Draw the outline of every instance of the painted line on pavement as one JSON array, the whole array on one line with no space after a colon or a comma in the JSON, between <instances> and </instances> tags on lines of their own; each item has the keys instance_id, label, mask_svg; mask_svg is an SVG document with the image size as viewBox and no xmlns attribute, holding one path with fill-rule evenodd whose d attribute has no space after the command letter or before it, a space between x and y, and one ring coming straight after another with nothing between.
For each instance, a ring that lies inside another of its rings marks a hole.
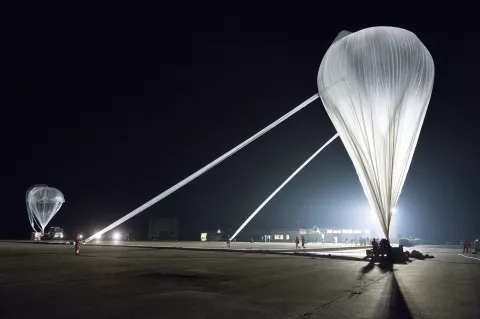
<instances>
[{"instance_id":1,"label":"painted line on pavement","mask_svg":"<svg viewBox=\"0 0 480 319\"><path fill-rule=\"evenodd\" d=\"M464 254L457 254L463 257L477 260L480 260L480 258L478 258L462 255Z\"/></svg>"}]
</instances>

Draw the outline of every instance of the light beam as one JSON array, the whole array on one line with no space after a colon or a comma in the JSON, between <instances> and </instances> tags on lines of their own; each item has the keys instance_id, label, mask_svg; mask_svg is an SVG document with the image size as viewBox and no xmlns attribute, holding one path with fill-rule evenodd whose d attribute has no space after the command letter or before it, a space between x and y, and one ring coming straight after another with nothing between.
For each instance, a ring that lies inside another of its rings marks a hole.
<instances>
[{"instance_id":1,"label":"light beam","mask_svg":"<svg viewBox=\"0 0 480 319\"><path fill-rule=\"evenodd\" d=\"M247 219L233 235L229 240L233 240L243 229L255 216L284 186L294 177L312 160L327 146L339 136L338 133L331 138L318 150L310 157L298 168L268 197L262 203Z\"/></svg>"},{"instance_id":2,"label":"light beam","mask_svg":"<svg viewBox=\"0 0 480 319\"><path fill-rule=\"evenodd\" d=\"M168 196L214 167L264 134L296 113L314 101L319 97L319 94L317 93L266 127L251 137L218 158L202 168L176 184L139 207L95 234L86 239L85 244L90 241L114 228L138 214Z\"/></svg>"}]
</instances>

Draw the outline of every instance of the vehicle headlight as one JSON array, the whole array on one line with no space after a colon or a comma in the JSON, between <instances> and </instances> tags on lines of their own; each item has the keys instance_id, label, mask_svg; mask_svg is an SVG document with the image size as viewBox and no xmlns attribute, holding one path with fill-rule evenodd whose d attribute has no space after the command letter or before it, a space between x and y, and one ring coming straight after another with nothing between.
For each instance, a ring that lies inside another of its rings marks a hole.
<instances>
[{"instance_id":1,"label":"vehicle headlight","mask_svg":"<svg viewBox=\"0 0 480 319\"><path fill-rule=\"evenodd\" d=\"M122 235L118 232L115 232L112 237L113 237L114 240L120 240L121 236Z\"/></svg>"}]
</instances>

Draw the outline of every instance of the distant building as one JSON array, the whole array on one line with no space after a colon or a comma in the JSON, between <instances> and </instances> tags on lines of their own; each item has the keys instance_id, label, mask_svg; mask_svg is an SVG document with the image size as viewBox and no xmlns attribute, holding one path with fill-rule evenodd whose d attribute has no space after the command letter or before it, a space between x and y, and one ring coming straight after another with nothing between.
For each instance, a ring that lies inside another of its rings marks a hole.
<instances>
[{"instance_id":1,"label":"distant building","mask_svg":"<svg viewBox=\"0 0 480 319\"><path fill-rule=\"evenodd\" d=\"M317 229L310 228L306 229L287 229L265 230L258 230L239 234L238 239L240 241L247 241L251 238L256 242L294 242L297 235L300 239L302 235L309 242L321 242L323 237L324 243L333 243L336 236L337 240L337 243L344 243L347 239L349 240L363 238L372 238L375 234L371 234L370 230L366 229L334 228L315 228Z\"/></svg>"},{"instance_id":2,"label":"distant building","mask_svg":"<svg viewBox=\"0 0 480 319\"><path fill-rule=\"evenodd\" d=\"M299 230L297 229L291 230L293 229L278 229L276 230L258 230L243 234L239 235L242 241L246 241L251 238L256 242L294 242L296 236L299 236Z\"/></svg>"},{"instance_id":3,"label":"distant building","mask_svg":"<svg viewBox=\"0 0 480 319\"><path fill-rule=\"evenodd\" d=\"M228 234L226 234L220 229L213 229L211 230L205 230L201 232L200 236L200 240L203 241L226 241L228 236Z\"/></svg>"},{"instance_id":4,"label":"distant building","mask_svg":"<svg viewBox=\"0 0 480 319\"><path fill-rule=\"evenodd\" d=\"M325 242L334 242L334 237L338 238L337 239L337 243L344 243L348 240L363 238L372 238L377 235L371 233L370 229L360 229L338 228L333 228L331 229L318 229L311 233L310 236L316 236L319 234L324 234Z\"/></svg>"},{"instance_id":5,"label":"distant building","mask_svg":"<svg viewBox=\"0 0 480 319\"><path fill-rule=\"evenodd\" d=\"M149 229L148 236L149 240L178 240L179 226L178 219L170 218L149 218Z\"/></svg>"}]
</instances>

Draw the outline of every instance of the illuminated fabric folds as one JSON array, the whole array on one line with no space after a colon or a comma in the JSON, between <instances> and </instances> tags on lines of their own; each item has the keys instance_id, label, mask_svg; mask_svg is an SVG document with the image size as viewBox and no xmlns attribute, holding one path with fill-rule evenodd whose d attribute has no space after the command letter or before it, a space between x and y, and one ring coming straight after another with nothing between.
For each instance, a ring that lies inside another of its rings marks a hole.
<instances>
[{"instance_id":1,"label":"illuminated fabric folds","mask_svg":"<svg viewBox=\"0 0 480 319\"><path fill-rule=\"evenodd\" d=\"M374 27L343 36L333 43L323 58L317 78L318 90L323 92L340 78L344 80L320 96L324 106L351 158L365 193L373 210L377 216L384 233L388 238L392 211L398 200L405 180L424 119L432 91L434 78L434 64L431 55L416 35L406 30L390 27Z\"/></svg>"},{"instance_id":2,"label":"illuminated fabric folds","mask_svg":"<svg viewBox=\"0 0 480 319\"><path fill-rule=\"evenodd\" d=\"M26 194L26 201L27 211L30 223L34 231L36 231L34 223L38 226L43 233L45 228L50 221L59 210L65 201L62 193L58 189L49 187L45 185L35 185L28 190Z\"/></svg>"}]
</instances>

